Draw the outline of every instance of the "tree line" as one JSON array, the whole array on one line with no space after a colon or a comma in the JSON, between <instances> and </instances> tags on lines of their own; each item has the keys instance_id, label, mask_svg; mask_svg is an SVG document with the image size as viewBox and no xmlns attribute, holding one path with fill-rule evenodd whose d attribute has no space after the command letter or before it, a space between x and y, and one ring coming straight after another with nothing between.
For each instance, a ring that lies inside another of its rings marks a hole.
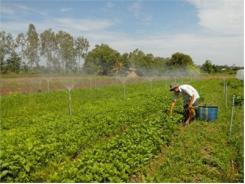
<instances>
[{"instance_id":1,"label":"tree line","mask_svg":"<svg viewBox=\"0 0 245 184\"><path fill-rule=\"evenodd\" d=\"M178 69L185 70L196 68L200 69L204 72L213 73L220 72L224 72L223 68L225 67L229 69L229 71L233 71L237 68L231 70L230 67L213 65L208 59L201 67L196 66L190 56L179 52L173 54L170 58L156 57L150 53L147 54L140 50L136 49L129 53L125 53L121 54L106 44L95 45L95 48L88 52L89 46L89 41L85 38L81 36L75 37L68 33L63 31L56 32L51 29L48 29L39 34L33 24L30 24L26 33L21 33L13 37L11 34L4 31L0 31L0 65L1 73L8 73L12 72L17 73L39 72L62 73L81 73L101 75L114 75L116 74L125 75L132 67L137 71L139 75L159 75L164 72Z\"/></svg>"},{"instance_id":2,"label":"tree line","mask_svg":"<svg viewBox=\"0 0 245 184\"><path fill-rule=\"evenodd\" d=\"M82 62L82 58L84 58L87 52L89 47L89 43L87 39L83 37L79 37L75 38L70 34L63 31L55 32L51 29L46 30L39 34L38 34L34 25L30 24L26 33L20 33L14 38L11 34L4 31L0 31L0 61L1 73L15 72L16 73L22 71L26 72L31 71L66 72L77 71L81 70Z\"/></svg>"},{"instance_id":3,"label":"tree line","mask_svg":"<svg viewBox=\"0 0 245 184\"><path fill-rule=\"evenodd\" d=\"M218 65L212 64L212 61L208 60L205 61L205 62L200 68L202 71L210 74L215 73L225 73L232 74L236 73L237 70L242 69L244 68L242 67L237 66L233 65L232 66L222 65Z\"/></svg>"}]
</instances>

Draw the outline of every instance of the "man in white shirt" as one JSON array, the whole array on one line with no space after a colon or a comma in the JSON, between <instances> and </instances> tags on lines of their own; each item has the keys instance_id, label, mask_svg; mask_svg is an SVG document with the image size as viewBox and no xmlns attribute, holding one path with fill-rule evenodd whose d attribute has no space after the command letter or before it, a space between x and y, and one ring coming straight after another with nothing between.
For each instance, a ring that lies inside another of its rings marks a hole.
<instances>
[{"instance_id":1,"label":"man in white shirt","mask_svg":"<svg viewBox=\"0 0 245 184\"><path fill-rule=\"evenodd\" d=\"M173 84L174 85L170 85L170 91L172 91L174 92L174 96L170 109L170 115L172 115L173 108L175 107L176 101L179 96L183 96L184 100L184 106L185 116L184 125L186 125L190 123L195 117L195 108L199 107L198 106L198 100L200 97L196 89L190 85L184 84L183 85Z\"/></svg>"}]
</instances>

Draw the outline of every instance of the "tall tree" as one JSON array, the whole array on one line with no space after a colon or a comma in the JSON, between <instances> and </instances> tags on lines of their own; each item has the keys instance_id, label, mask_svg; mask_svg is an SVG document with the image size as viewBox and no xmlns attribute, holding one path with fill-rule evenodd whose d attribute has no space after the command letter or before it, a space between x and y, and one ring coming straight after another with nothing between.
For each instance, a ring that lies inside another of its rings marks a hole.
<instances>
[{"instance_id":1,"label":"tall tree","mask_svg":"<svg viewBox=\"0 0 245 184\"><path fill-rule=\"evenodd\" d=\"M75 58L76 54L74 44L74 40L72 36L68 33L61 31L59 31L56 36L57 43L59 54L59 56L62 62L64 71L67 72L71 71L75 71L77 67L76 64Z\"/></svg>"},{"instance_id":2,"label":"tall tree","mask_svg":"<svg viewBox=\"0 0 245 184\"><path fill-rule=\"evenodd\" d=\"M117 66L116 65L117 62L122 62L122 57L121 59L120 53L115 50L114 50L107 45L106 44L102 44L100 45L96 45L94 49L88 53L87 57L86 57L84 65L84 69L89 73L95 73L101 75L109 75L113 73L113 67L117 67L117 69L119 65Z\"/></svg>"},{"instance_id":3,"label":"tall tree","mask_svg":"<svg viewBox=\"0 0 245 184\"><path fill-rule=\"evenodd\" d=\"M129 62L131 66L138 69L140 68L144 68L145 67L144 56L145 58L145 53L142 51L138 49L136 49L132 52L130 52L129 57Z\"/></svg>"},{"instance_id":4,"label":"tall tree","mask_svg":"<svg viewBox=\"0 0 245 184\"><path fill-rule=\"evenodd\" d=\"M152 70L154 63L154 56L151 54L146 54L142 51L138 49L135 49L134 51L129 54L129 61L132 67L133 67L137 70L140 75L150 75L152 74Z\"/></svg>"},{"instance_id":5,"label":"tall tree","mask_svg":"<svg viewBox=\"0 0 245 184\"><path fill-rule=\"evenodd\" d=\"M21 56L22 61L24 61L26 57L25 55L26 45L26 39L24 34L23 33L19 33L21 34L18 34L15 40L16 46L16 51L19 56L20 58Z\"/></svg>"},{"instance_id":6,"label":"tall tree","mask_svg":"<svg viewBox=\"0 0 245 184\"><path fill-rule=\"evenodd\" d=\"M85 58L86 55L89 47L89 43L87 39L82 37L78 37L75 41L75 47L76 55L78 59L78 66L81 67L82 67L82 59Z\"/></svg>"},{"instance_id":7,"label":"tall tree","mask_svg":"<svg viewBox=\"0 0 245 184\"><path fill-rule=\"evenodd\" d=\"M214 68L215 68L211 61L210 60L206 60L204 64L201 66L201 70L205 71L203 72L211 73L215 72Z\"/></svg>"},{"instance_id":8,"label":"tall tree","mask_svg":"<svg viewBox=\"0 0 245 184\"><path fill-rule=\"evenodd\" d=\"M58 54L58 48L57 43L56 36L55 32L52 31L52 29L47 29L49 30L46 30L40 34L40 43L41 47L40 48L41 52L40 52L42 56L46 58L47 62L48 63L46 63L49 70L53 70L57 71L60 69L60 65L57 54Z\"/></svg>"},{"instance_id":9,"label":"tall tree","mask_svg":"<svg viewBox=\"0 0 245 184\"><path fill-rule=\"evenodd\" d=\"M13 38L11 34L4 32L6 31L1 31L0 34L0 69L1 73L2 73L6 72L7 68L6 67L6 63L5 58L10 55L13 51L14 47L14 43Z\"/></svg>"},{"instance_id":10,"label":"tall tree","mask_svg":"<svg viewBox=\"0 0 245 184\"><path fill-rule=\"evenodd\" d=\"M12 52L10 56L7 60L6 63L7 67L7 71L12 72L19 73L21 65L21 59L16 52Z\"/></svg>"},{"instance_id":11,"label":"tall tree","mask_svg":"<svg viewBox=\"0 0 245 184\"><path fill-rule=\"evenodd\" d=\"M186 67L192 65L193 65L193 63L192 58L188 55L182 53L176 52L178 53L174 53L171 57L169 61L167 63L168 66L176 68L181 67Z\"/></svg>"},{"instance_id":12,"label":"tall tree","mask_svg":"<svg viewBox=\"0 0 245 184\"><path fill-rule=\"evenodd\" d=\"M33 67L35 63L36 68L37 67L39 67L39 57L38 52L39 42L38 33L37 33L34 25L30 23L27 33L26 43L27 41L26 49L25 51L28 62L28 65L29 63L30 67Z\"/></svg>"}]
</instances>

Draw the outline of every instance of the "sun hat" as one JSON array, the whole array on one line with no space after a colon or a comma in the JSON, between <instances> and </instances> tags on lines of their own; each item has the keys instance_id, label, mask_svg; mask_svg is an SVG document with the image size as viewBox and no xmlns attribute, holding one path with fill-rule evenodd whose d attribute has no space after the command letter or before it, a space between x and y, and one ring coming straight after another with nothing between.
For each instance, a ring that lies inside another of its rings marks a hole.
<instances>
[{"instance_id":1,"label":"sun hat","mask_svg":"<svg viewBox=\"0 0 245 184\"><path fill-rule=\"evenodd\" d=\"M180 86L176 83L172 83L174 84L170 84L170 91L172 91L176 88Z\"/></svg>"}]
</instances>

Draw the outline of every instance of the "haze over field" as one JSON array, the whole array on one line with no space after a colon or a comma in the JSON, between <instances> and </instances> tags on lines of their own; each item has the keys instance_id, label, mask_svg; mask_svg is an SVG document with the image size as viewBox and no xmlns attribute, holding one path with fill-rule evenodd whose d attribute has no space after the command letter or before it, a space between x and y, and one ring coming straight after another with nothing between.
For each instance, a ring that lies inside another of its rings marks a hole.
<instances>
[{"instance_id":1,"label":"haze over field","mask_svg":"<svg viewBox=\"0 0 245 184\"><path fill-rule=\"evenodd\" d=\"M203 1L199 0L183 0L163 1L157 0L151 1L147 0L141 1L82 1L76 0L68 1L26 0L1 0L0 5L1 29L16 35L27 30L29 24L33 23L39 33L51 27L54 31L64 30L76 36L85 36L89 41L91 46L90 50L94 48L95 44L105 43L121 52L129 52L137 48L157 56L165 57L169 57L176 52L183 52L192 56L195 64L202 64L207 58L217 64L221 64L243 66L243 52L244 48L243 43L244 37L243 33L244 17L243 11L244 5L242 0L207 0Z\"/></svg>"}]
</instances>

